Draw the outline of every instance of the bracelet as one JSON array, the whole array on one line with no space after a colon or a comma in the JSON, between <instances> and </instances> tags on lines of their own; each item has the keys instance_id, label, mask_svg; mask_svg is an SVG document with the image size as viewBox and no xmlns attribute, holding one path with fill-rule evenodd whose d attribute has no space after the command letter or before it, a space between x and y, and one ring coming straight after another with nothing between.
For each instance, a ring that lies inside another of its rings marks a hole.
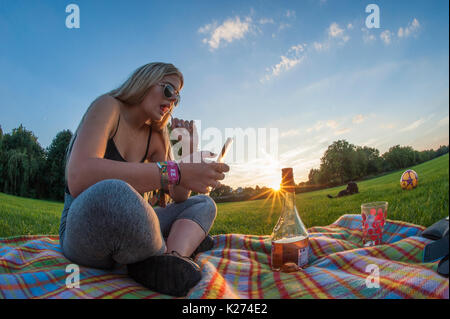
<instances>
[{"instance_id":1,"label":"bracelet","mask_svg":"<svg viewBox=\"0 0 450 319\"><path fill-rule=\"evenodd\" d=\"M165 162L157 162L157 166L159 167L161 176L161 185L162 189L167 189L168 184L174 185L178 185L179 184L181 179L181 175L178 163L177 163L173 161L167 161Z\"/></svg>"},{"instance_id":2,"label":"bracelet","mask_svg":"<svg viewBox=\"0 0 450 319\"><path fill-rule=\"evenodd\" d=\"M161 184L161 189L166 190L164 189L168 189L168 179L167 166L167 162L157 162L156 164L160 170Z\"/></svg>"},{"instance_id":3,"label":"bracelet","mask_svg":"<svg viewBox=\"0 0 450 319\"><path fill-rule=\"evenodd\" d=\"M180 182L180 172L179 167L177 163L173 161L169 161L167 162L168 180L169 184L176 185L178 185Z\"/></svg>"}]
</instances>

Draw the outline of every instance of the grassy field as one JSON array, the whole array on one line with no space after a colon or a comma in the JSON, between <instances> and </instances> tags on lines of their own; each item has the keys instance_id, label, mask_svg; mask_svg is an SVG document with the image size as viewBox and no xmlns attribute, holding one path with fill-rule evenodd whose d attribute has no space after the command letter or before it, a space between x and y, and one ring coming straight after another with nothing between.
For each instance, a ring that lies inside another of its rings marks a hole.
<instances>
[{"instance_id":1,"label":"grassy field","mask_svg":"<svg viewBox=\"0 0 450 319\"><path fill-rule=\"evenodd\" d=\"M330 224L343 214L359 214L361 203L376 201L389 201L388 218L428 226L449 214L449 155L447 154L431 161L412 167L419 174L419 185L416 189L408 191L402 190L399 185L399 180L403 170L392 173L358 183L360 193L355 195L333 199L326 198L327 194L336 195L344 186L296 195L297 208L305 225L309 227ZM0 192L0 237L28 234L58 234L60 214L63 208L63 203L30 199L7 195ZM274 197L270 199L217 204L218 210L216 221L211 231L212 234L231 233L269 235L279 216L281 208L281 202Z\"/></svg>"}]
</instances>

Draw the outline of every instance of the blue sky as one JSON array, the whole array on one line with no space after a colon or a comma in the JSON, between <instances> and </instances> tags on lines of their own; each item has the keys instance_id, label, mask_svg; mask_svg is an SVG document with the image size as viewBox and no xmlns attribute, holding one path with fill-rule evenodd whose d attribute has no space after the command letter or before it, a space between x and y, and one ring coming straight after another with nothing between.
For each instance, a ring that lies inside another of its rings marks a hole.
<instances>
[{"instance_id":1,"label":"blue sky","mask_svg":"<svg viewBox=\"0 0 450 319\"><path fill-rule=\"evenodd\" d=\"M170 1L24 1L0 0L0 125L5 133L22 124L34 132L43 147L47 147L58 132L64 129L75 130L87 107L98 96L120 85L136 68L148 62L161 61L174 63L183 73L185 78L181 104L174 113L176 117L201 121L201 133L208 128L216 128L225 137L226 128L278 129L277 152L259 151L256 158L249 156L243 161L234 161L237 151L232 151L228 157L232 169L223 183L233 186L273 185L279 181L282 167L294 167L296 182L305 181L310 169L319 167L320 159L327 147L335 140L344 139L354 144L375 147L383 153L396 144L409 145L419 150L434 148L449 142L449 114L449 14L448 1L349 1L315 0L293 1ZM372 2L380 7L380 28L367 29L365 8ZM80 12L80 29L66 28L66 6L72 3L78 5ZM202 145L211 146L207 138L201 141Z\"/></svg>"}]
</instances>

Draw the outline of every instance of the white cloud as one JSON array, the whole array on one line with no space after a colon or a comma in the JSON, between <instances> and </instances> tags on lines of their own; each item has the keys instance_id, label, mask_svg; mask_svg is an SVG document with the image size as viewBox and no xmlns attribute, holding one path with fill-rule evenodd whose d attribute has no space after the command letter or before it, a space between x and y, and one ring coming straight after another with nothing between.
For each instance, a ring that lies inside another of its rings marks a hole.
<instances>
[{"instance_id":1,"label":"white cloud","mask_svg":"<svg viewBox=\"0 0 450 319\"><path fill-rule=\"evenodd\" d=\"M328 37L329 38L321 42L319 41L314 41L312 45L312 47L316 52L320 52L328 50L333 44L333 40L338 40L339 42L338 43L342 45L349 41L350 37L346 33L344 29L340 27L337 23L333 22L326 30ZM353 28L353 26L350 22L347 26L347 30L349 30Z\"/></svg>"},{"instance_id":2,"label":"white cloud","mask_svg":"<svg viewBox=\"0 0 450 319\"><path fill-rule=\"evenodd\" d=\"M353 116L352 123L357 124L363 123L363 122L368 118L362 115L363 114L359 114L354 117Z\"/></svg>"},{"instance_id":3,"label":"white cloud","mask_svg":"<svg viewBox=\"0 0 450 319\"><path fill-rule=\"evenodd\" d=\"M313 45L314 49L318 52L327 50L328 48L329 50L329 43L327 42L314 42Z\"/></svg>"},{"instance_id":4,"label":"white cloud","mask_svg":"<svg viewBox=\"0 0 450 319\"><path fill-rule=\"evenodd\" d=\"M404 132L413 130L417 128L425 122L425 120L423 119L419 119L411 124L399 130L399 132Z\"/></svg>"},{"instance_id":5,"label":"white cloud","mask_svg":"<svg viewBox=\"0 0 450 319\"><path fill-rule=\"evenodd\" d=\"M288 52L295 51L296 54L298 54L304 51L305 49L306 44L297 44L299 45L295 45L290 48Z\"/></svg>"},{"instance_id":6,"label":"white cloud","mask_svg":"<svg viewBox=\"0 0 450 319\"><path fill-rule=\"evenodd\" d=\"M306 129L306 133L314 133L322 131L321 136L330 136L332 133L334 136L343 135L352 131L355 126L351 127L351 125L347 119L337 120L322 120L318 121L312 126ZM373 114L366 115L360 114L357 115L352 118L352 124L356 124L356 125L360 124L364 122L371 117L376 116Z\"/></svg>"},{"instance_id":7,"label":"white cloud","mask_svg":"<svg viewBox=\"0 0 450 319\"><path fill-rule=\"evenodd\" d=\"M291 27L291 24L285 23L281 22L283 23L280 23L278 30L279 31L281 31L290 27Z\"/></svg>"},{"instance_id":8,"label":"white cloud","mask_svg":"<svg viewBox=\"0 0 450 319\"><path fill-rule=\"evenodd\" d=\"M293 68L293 67L301 62L302 58L289 58L285 56L281 56L281 60L279 63L272 67L272 75L277 76L279 76L283 71L287 71Z\"/></svg>"},{"instance_id":9,"label":"white cloud","mask_svg":"<svg viewBox=\"0 0 450 319\"><path fill-rule=\"evenodd\" d=\"M263 18L259 20L259 23L263 25L266 24L273 24L275 23L273 19L271 18Z\"/></svg>"},{"instance_id":10,"label":"white cloud","mask_svg":"<svg viewBox=\"0 0 450 319\"><path fill-rule=\"evenodd\" d=\"M336 22L334 22L329 26L328 30L327 28L329 38L333 38L335 39L342 40L341 44L346 43L350 38L345 32L345 30L340 27Z\"/></svg>"},{"instance_id":11,"label":"white cloud","mask_svg":"<svg viewBox=\"0 0 450 319\"><path fill-rule=\"evenodd\" d=\"M378 126L382 129L391 129L395 127L395 124L389 123L383 123Z\"/></svg>"},{"instance_id":12,"label":"white cloud","mask_svg":"<svg viewBox=\"0 0 450 319\"><path fill-rule=\"evenodd\" d=\"M330 127L331 128L336 128L338 127L338 123L334 120L329 120L328 122L327 120L326 126Z\"/></svg>"},{"instance_id":13,"label":"white cloud","mask_svg":"<svg viewBox=\"0 0 450 319\"><path fill-rule=\"evenodd\" d=\"M223 41L230 43L235 40L242 39L250 30L252 25L252 20L250 17L246 17L242 22L239 16L233 19L229 19L223 22L221 25L217 26L217 23L209 24L199 28L198 32L204 34L209 34L209 37L202 39L203 43L205 43L209 45L211 51L215 50L220 46Z\"/></svg>"},{"instance_id":14,"label":"white cloud","mask_svg":"<svg viewBox=\"0 0 450 319\"><path fill-rule=\"evenodd\" d=\"M301 132L301 130L299 129L292 129L287 131L281 132L280 137L290 137L299 135Z\"/></svg>"},{"instance_id":15,"label":"white cloud","mask_svg":"<svg viewBox=\"0 0 450 319\"><path fill-rule=\"evenodd\" d=\"M292 27L292 24L288 22L291 21L295 20L295 16L296 14L294 10L287 10L285 14L281 19L280 21L276 21L272 18L263 18L258 21L259 25L263 25L270 24L276 26L277 28L276 32L272 32L272 38L276 38L277 34L284 30ZM257 30L258 28L259 27L255 26Z\"/></svg>"},{"instance_id":16,"label":"white cloud","mask_svg":"<svg viewBox=\"0 0 450 319\"><path fill-rule=\"evenodd\" d=\"M391 43L391 37L392 33L388 30L383 31L380 35L380 37L385 44L388 45Z\"/></svg>"},{"instance_id":17,"label":"white cloud","mask_svg":"<svg viewBox=\"0 0 450 319\"><path fill-rule=\"evenodd\" d=\"M441 119L440 121L439 119L438 126L439 127L444 126L449 124L449 116L447 115L446 117Z\"/></svg>"},{"instance_id":18,"label":"white cloud","mask_svg":"<svg viewBox=\"0 0 450 319\"><path fill-rule=\"evenodd\" d=\"M313 131L315 131L313 130L318 131L322 128L323 128L325 124L321 121L319 121L312 127L307 129L307 131L308 133Z\"/></svg>"},{"instance_id":19,"label":"white cloud","mask_svg":"<svg viewBox=\"0 0 450 319\"><path fill-rule=\"evenodd\" d=\"M287 71L291 69L302 62L305 57L304 53L306 44L298 44L293 46L288 50L286 54L280 57L281 61L277 64L271 67L266 69L267 73L260 81L262 83L269 80L273 77L279 76L282 73Z\"/></svg>"},{"instance_id":20,"label":"white cloud","mask_svg":"<svg viewBox=\"0 0 450 319\"><path fill-rule=\"evenodd\" d=\"M415 17L408 25L407 27L400 27L397 32L393 32L389 30L385 30L380 33L380 38L385 45L390 45L396 37L401 38L405 38L410 36L416 34L420 27L419 21ZM373 42L377 39L374 34L366 28L361 28L363 35L363 39L364 43L369 43Z\"/></svg>"},{"instance_id":21,"label":"white cloud","mask_svg":"<svg viewBox=\"0 0 450 319\"><path fill-rule=\"evenodd\" d=\"M198 31L200 33L207 33L211 30L212 26L212 24L208 24L204 26L199 28Z\"/></svg>"},{"instance_id":22,"label":"white cloud","mask_svg":"<svg viewBox=\"0 0 450 319\"><path fill-rule=\"evenodd\" d=\"M351 131L351 129L349 128L345 128L334 132L334 135L342 135Z\"/></svg>"},{"instance_id":23,"label":"white cloud","mask_svg":"<svg viewBox=\"0 0 450 319\"><path fill-rule=\"evenodd\" d=\"M339 125L339 123L334 120L329 120L325 122L321 121L316 122L316 124L312 127L308 128L306 131L309 133L313 131L319 131L323 128L328 127L332 129L336 129Z\"/></svg>"},{"instance_id":24,"label":"white cloud","mask_svg":"<svg viewBox=\"0 0 450 319\"><path fill-rule=\"evenodd\" d=\"M376 40L376 39L375 35L371 33L368 29L364 27L365 28L361 28L361 30L363 34L363 39L364 43L370 43Z\"/></svg>"},{"instance_id":25,"label":"white cloud","mask_svg":"<svg viewBox=\"0 0 450 319\"><path fill-rule=\"evenodd\" d=\"M284 162L285 161L290 162L295 159L299 157L301 154L309 152L314 146L315 145L310 145L312 146L301 146L294 148L292 148L285 152L281 154L280 153L279 159L280 157L280 161Z\"/></svg>"},{"instance_id":26,"label":"white cloud","mask_svg":"<svg viewBox=\"0 0 450 319\"><path fill-rule=\"evenodd\" d=\"M343 36L344 30L340 28L338 24L334 22L335 23L332 23L328 29L328 34L329 36L335 38Z\"/></svg>"},{"instance_id":27,"label":"white cloud","mask_svg":"<svg viewBox=\"0 0 450 319\"><path fill-rule=\"evenodd\" d=\"M293 10L287 10L286 15L286 17L291 18L291 17L294 18L296 17L296 12Z\"/></svg>"},{"instance_id":28,"label":"white cloud","mask_svg":"<svg viewBox=\"0 0 450 319\"><path fill-rule=\"evenodd\" d=\"M416 33L420 27L420 23L419 22L415 17L413 20L413 21L408 24L408 26L404 28L402 27L399 28L397 34L399 38L405 37L405 38Z\"/></svg>"}]
</instances>

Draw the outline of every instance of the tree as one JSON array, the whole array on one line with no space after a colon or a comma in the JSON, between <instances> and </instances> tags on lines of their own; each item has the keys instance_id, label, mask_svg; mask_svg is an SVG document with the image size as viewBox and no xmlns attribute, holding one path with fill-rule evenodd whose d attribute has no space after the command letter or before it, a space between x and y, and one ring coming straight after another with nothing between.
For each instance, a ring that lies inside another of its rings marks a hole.
<instances>
[{"instance_id":1,"label":"tree","mask_svg":"<svg viewBox=\"0 0 450 319\"><path fill-rule=\"evenodd\" d=\"M30 177L34 172L32 172L32 168L30 165L27 154L23 151L13 149L8 152L8 159L7 166L9 190L12 194L21 196L25 196L28 189L27 189Z\"/></svg>"},{"instance_id":2,"label":"tree","mask_svg":"<svg viewBox=\"0 0 450 319\"><path fill-rule=\"evenodd\" d=\"M211 197L215 198L228 195L232 193L232 188L229 186L222 184L219 187L211 191L210 194Z\"/></svg>"},{"instance_id":3,"label":"tree","mask_svg":"<svg viewBox=\"0 0 450 319\"><path fill-rule=\"evenodd\" d=\"M72 132L69 130L63 130L56 135L51 144L47 149L47 157L45 166L46 176L46 180L45 181L46 185L47 197L53 199L60 200L64 199L65 170L65 157L66 151L72 137Z\"/></svg>"},{"instance_id":4,"label":"tree","mask_svg":"<svg viewBox=\"0 0 450 319\"><path fill-rule=\"evenodd\" d=\"M400 169L408 167L414 165L416 161L416 155L413 149L409 146L403 147L399 145L390 148L389 151L383 154L383 157L385 161L387 170Z\"/></svg>"},{"instance_id":5,"label":"tree","mask_svg":"<svg viewBox=\"0 0 450 319\"><path fill-rule=\"evenodd\" d=\"M443 155L447 153L449 153L449 145L446 146L444 145L440 146L436 151L436 152L435 156L437 157Z\"/></svg>"},{"instance_id":6,"label":"tree","mask_svg":"<svg viewBox=\"0 0 450 319\"><path fill-rule=\"evenodd\" d=\"M368 165L369 162L368 155L364 149L364 148L358 146L357 148L356 146L356 150L355 159L356 157L355 164L355 174L357 178L359 178L367 175Z\"/></svg>"},{"instance_id":7,"label":"tree","mask_svg":"<svg viewBox=\"0 0 450 319\"><path fill-rule=\"evenodd\" d=\"M308 176L308 183L311 185L316 185L320 184L319 180L320 176L320 171L321 170L312 168L309 173Z\"/></svg>"},{"instance_id":8,"label":"tree","mask_svg":"<svg viewBox=\"0 0 450 319\"><path fill-rule=\"evenodd\" d=\"M2 139L0 157L0 166L2 169L0 173L1 188L6 192L21 196L38 197L42 194L43 188L41 172L45 164L45 151L39 144L36 137L32 132L25 129L22 124L18 128L13 129L11 134L3 134Z\"/></svg>"},{"instance_id":9,"label":"tree","mask_svg":"<svg viewBox=\"0 0 450 319\"><path fill-rule=\"evenodd\" d=\"M418 164L432 159L435 157L436 153L434 150L425 150L420 152L418 151L414 151L415 155L415 164Z\"/></svg>"},{"instance_id":10,"label":"tree","mask_svg":"<svg viewBox=\"0 0 450 319\"><path fill-rule=\"evenodd\" d=\"M3 136L3 132L1 126L0 127L0 191L3 190L4 181L3 177L6 167L4 167L4 162L6 162L6 159L4 159L4 154L2 144Z\"/></svg>"},{"instance_id":11,"label":"tree","mask_svg":"<svg viewBox=\"0 0 450 319\"><path fill-rule=\"evenodd\" d=\"M251 187L245 187L243 190L242 195L244 195L244 196L249 198L253 196L254 196L255 192L254 194L254 189Z\"/></svg>"},{"instance_id":12,"label":"tree","mask_svg":"<svg viewBox=\"0 0 450 319\"><path fill-rule=\"evenodd\" d=\"M328 178L328 184L342 184L356 177L355 171L356 155L355 146L344 140L338 140L328 147L321 159L321 163L320 170L324 177Z\"/></svg>"},{"instance_id":13,"label":"tree","mask_svg":"<svg viewBox=\"0 0 450 319\"><path fill-rule=\"evenodd\" d=\"M377 173L382 170L382 165L383 159L380 157L379 150L369 147L365 146L361 147L362 146L356 146L356 175L358 178Z\"/></svg>"}]
</instances>

